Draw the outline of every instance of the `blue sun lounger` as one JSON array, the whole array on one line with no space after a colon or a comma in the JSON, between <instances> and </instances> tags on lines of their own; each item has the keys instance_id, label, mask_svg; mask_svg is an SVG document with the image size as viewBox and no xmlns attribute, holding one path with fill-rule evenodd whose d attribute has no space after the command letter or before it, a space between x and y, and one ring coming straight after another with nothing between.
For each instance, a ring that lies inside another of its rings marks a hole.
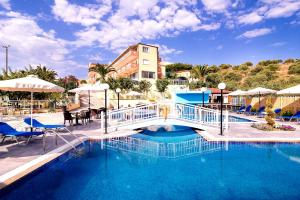
<instances>
[{"instance_id":1,"label":"blue sun lounger","mask_svg":"<svg viewBox=\"0 0 300 200\"><path fill-rule=\"evenodd\" d=\"M259 108L257 112L253 112L253 114L258 116L259 117L263 117L265 114L265 106L263 106Z\"/></svg>"},{"instance_id":2,"label":"blue sun lounger","mask_svg":"<svg viewBox=\"0 0 300 200\"><path fill-rule=\"evenodd\" d=\"M72 133L69 129L67 129L65 125L50 125L44 124L35 119L32 119L32 127L36 129L44 130L48 132L53 133L57 136L59 137L67 143L69 143L69 142L57 133L61 130L67 131L70 135L71 135L82 142L78 137L73 134ZM31 125L31 118L25 118L24 121L26 124ZM57 137L56 139L56 145L57 143Z\"/></svg>"},{"instance_id":3,"label":"blue sun lounger","mask_svg":"<svg viewBox=\"0 0 300 200\"><path fill-rule=\"evenodd\" d=\"M278 117L282 120L286 120L284 119L291 121L294 119L297 121L299 121L300 117L300 111L296 112L294 115L290 116L282 116Z\"/></svg>"},{"instance_id":4,"label":"blue sun lounger","mask_svg":"<svg viewBox=\"0 0 300 200\"><path fill-rule=\"evenodd\" d=\"M43 141L45 137L45 132L41 131L36 131L32 132L28 131L18 131L6 123L2 122L0 122L0 134L2 134L3 135L2 144L7 137L11 137L16 140L16 141L19 145L18 137L28 137L27 144L32 137L32 136L36 136L43 135Z\"/></svg>"},{"instance_id":5,"label":"blue sun lounger","mask_svg":"<svg viewBox=\"0 0 300 200\"><path fill-rule=\"evenodd\" d=\"M245 106L241 106L240 108L235 111L235 112L239 113L243 112L243 109L244 111L246 107Z\"/></svg>"},{"instance_id":6,"label":"blue sun lounger","mask_svg":"<svg viewBox=\"0 0 300 200\"><path fill-rule=\"evenodd\" d=\"M274 110L275 116L276 114L276 119L279 119L280 118L280 114L282 110L281 108L278 108Z\"/></svg>"},{"instance_id":7,"label":"blue sun lounger","mask_svg":"<svg viewBox=\"0 0 300 200\"><path fill-rule=\"evenodd\" d=\"M244 113L244 114L248 115L246 114L251 114L251 112L252 106L250 105L248 105L245 110Z\"/></svg>"}]
</instances>

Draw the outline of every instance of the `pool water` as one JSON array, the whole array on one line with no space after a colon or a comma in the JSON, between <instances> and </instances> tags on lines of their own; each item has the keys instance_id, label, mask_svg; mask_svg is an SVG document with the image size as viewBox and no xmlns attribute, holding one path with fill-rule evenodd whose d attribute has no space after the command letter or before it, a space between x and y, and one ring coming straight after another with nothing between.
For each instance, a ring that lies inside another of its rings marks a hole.
<instances>
[{"instance_id":1,"label":"pool water","mask_svg":"<svg viewBox=\"0 0 300 200\"><path fill-rule=\"evenodd\" d=\"M174 132L169 128L160 129L151 133L152 128L135 136L124 139L119 138L112 141L96 142L89 146L81 147L86 151L79 156L75 156L71 153L65 155L22 180L0 192L0 199L31 199L53 199L73 200L82 199L130 199L134 200L171 199L300 199L300 144L276 143L212 143L205 140L191 130L179 127L174 127ZM169 135L174 133L175 138L180 136L183 140L174 140ZM156 140L155 137L165 137L165 140ZM173 152L172 157L162 152ZM189 139L190 135L195 135Z\"/></svg>"}]
</instances>

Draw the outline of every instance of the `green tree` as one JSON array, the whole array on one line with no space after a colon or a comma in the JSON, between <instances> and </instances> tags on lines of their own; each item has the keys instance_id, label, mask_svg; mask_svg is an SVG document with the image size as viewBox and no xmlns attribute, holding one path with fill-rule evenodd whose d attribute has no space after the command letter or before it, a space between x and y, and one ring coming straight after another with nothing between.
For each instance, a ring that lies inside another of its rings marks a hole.
<instances>
[{"instance_id":1,"label":"green tree","mask_svg":"<svg viewBox=\"0 0 300 200\"><path fill-rule=\"evenodd\" d=\"M206 77L209 72L208 67L207 65L197 65L193 67L191 71L191 76L194 78L201 80L205 83L206 81Z\"/></svg>"},{"instance_id":2,"label":"green tree","mask_svg":"<svg viewBox=\"0 0 300 200\"><path fill-rule=\"evenodd\" d=\"M147 94L149 92L152 85L149 81L145 80L141 80L138 85L138 88L139 92L145 93Z\"/></svg>"},{"instance_id":3,"label":"green tree","mask_svg":"<svg viewBox=\"0 0 300 200\"><path fill-rule=\"evenodd\" d=\"M120 87L120 80L118 79L116 79L112 77L108 77L106 81L106 83L110 86L108 87L112 90L116 90L118 88L122 89Z\"/></svg>"},{"instance_id":4,"label":"green tree","mask_svg":"<svg viewBox=\"0 0 300 200\"><path fill-rule=\"evenodd\" d=\"M222 78L220 74L216 73L210 73L212 74L208 74L206 78L206 81L207 87L212 87L216 88L221 81L222 81Z\"/></svg>"},{"instance_id":5,"label":"green tree","mask_svg":"<svg viewBox=\"0 0 300 200\"><path fill-rule=\"evenodd\" d=\"M227 73L224 77L224 79L227 81L235 81L236 83L241 81L242 79L242 75L239 74L234 72L231 72Z\"/></svg>"},{"instance_id":6,"label":"green tree","mask_svg":"<svg viewBox=\"0 0 300 200\"><path fill-rule=\"evenodd\" d=\"M120 89L123 90L129 90L133 89L134 84L132 80L129 78L122 78L124 77L118 79L120 85Z\"/></svg>"},{"instance_id":7,"label":"green tree","mask_svg":"<svg viewBox=\"0 0 300 200\"><path fill-rule=\"evenodd\" d=\"M105 64L101 64L97 63L96 65L90 68L89 67L89 71L95 72L99 74L100 78L99 78L101 82L106 82L106 79L109 73L113 72L117 72L116 71L110 64L109 66Z\"/></svg>"},{"instance_id":8,"label":"green tree","mask_svg":"<svg viewBox=\"0 0 300 200\"><path fill-rule=\"evenodd\" d=\"M167 90L169 83L170 82L166 79L159 79L157 80L156 81L156 87L158 92L163 93Z\"/></svg>"}]
</instances>

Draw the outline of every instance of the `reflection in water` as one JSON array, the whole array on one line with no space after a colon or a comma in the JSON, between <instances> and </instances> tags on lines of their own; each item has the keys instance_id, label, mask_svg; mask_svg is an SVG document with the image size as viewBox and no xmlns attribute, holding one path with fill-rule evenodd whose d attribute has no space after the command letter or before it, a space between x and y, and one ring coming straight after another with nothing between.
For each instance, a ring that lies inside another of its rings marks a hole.
<instances>
[{"instance_id":1,"label":"reflection in water","mask_svg":"<svg viewBox=\"0 0 300 200\"><path fill-rule=\"evenodd\" d=\"M130 137L120 137L116 138L108 139L105 144L108 147L114 149L126 151L148 156L168 158L176 158L185 157L204 154L205 153L218 151L225 148L225 142L209 142L201 137L197 137L197 138L185 141L168 143L164 142L158 142L146 140Z\"/></svg>"}]
</instances>

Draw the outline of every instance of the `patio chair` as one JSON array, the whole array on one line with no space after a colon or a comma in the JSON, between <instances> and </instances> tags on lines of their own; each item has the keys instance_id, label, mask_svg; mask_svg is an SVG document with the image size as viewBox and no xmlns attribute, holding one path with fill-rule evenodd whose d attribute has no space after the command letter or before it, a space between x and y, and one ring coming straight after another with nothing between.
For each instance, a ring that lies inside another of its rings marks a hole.
<instances>
[{"instance_id":1,"label":"patio chair","mask_svg":"<svg viewBox=\"0 0 300 200\"><path fill-rule=\"evenodd\" d=\"M290 116L280 116L280 119L283 120L287 120L292 121L294 119L297 121L299 121L300 117L300 111L297 111L294 115Z\"/></svg>"},{"instance_id":2,"label":"patio chair","mask_svg":"<svg viewBox=\"0 0 300 200\"><path fill-rule=\"evenodd\" d=\"M72 125L73 125L73 121L74 117L72 115L69 111L64 111L63 116L64 114L64 124L66 124L66 121L69 121L69 124Z\"/></svg>"},{"instance_id":3,"label":"patio chair","mask_svg":"<svg viewBox=\"0 0 300 200\"><path fill-rule=\"evenodd\" d=\"M238 110L236 110L237 113L241 113L244 112L246 107L245 106L241 106Z\"/></svg>"},{"instance_id":4,"label":"patio chair","mask_svg":"<svg viewBox=\"0 0 300 200\"><path fill-rule=\"evenodd\" d=\"M12 137L19 145L18 137L28 137L26 144L27 143L28 143L33 136L36 136L43 135L43 144L45 141L45 132L41 131L32 131L34 132L26 131L18 131L6 123L2 122L0 122L0 133L2 134L3 138L1 143L3 143L7 137ZM45 150L45 147L44 148Z\"/></svg>"}]
</instances>

